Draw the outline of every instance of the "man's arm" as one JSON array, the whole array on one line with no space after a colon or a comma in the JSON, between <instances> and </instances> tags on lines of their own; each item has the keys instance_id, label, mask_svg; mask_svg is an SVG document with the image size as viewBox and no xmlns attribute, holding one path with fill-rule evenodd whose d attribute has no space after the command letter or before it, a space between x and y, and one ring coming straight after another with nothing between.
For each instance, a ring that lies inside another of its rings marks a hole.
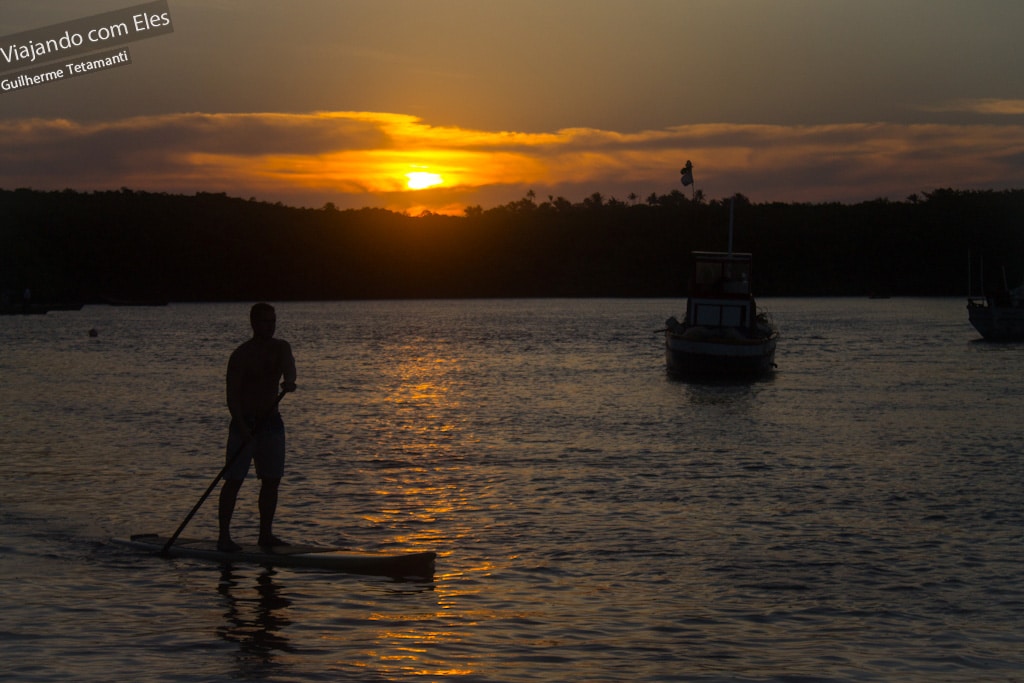
<instances>
[{"instance_id":1,"label":"man's arm","mask_svg":"<svg viewBox=\"0 0 1024 683\"><path fill-rule=\"evenodd\" d=\"M292 392L296 390L296 385L297 373L295 360L289 343L282 340L283 369L283 380L281 386L283 391L288 392Z\"/></svg>"},{"instance_id":2,"label":"man's arm","mask_svg":"<svg viewBox=\"0 0 1024 683\"><path fill-rule=\"evenodd\" d=\"M236 350L229 359L226 377L226 401L231 416L237 428L245 438L249 438L249 427L244 418L242 378L243 374L240 367L239 354Z\"/></svg>"}]
</instances>

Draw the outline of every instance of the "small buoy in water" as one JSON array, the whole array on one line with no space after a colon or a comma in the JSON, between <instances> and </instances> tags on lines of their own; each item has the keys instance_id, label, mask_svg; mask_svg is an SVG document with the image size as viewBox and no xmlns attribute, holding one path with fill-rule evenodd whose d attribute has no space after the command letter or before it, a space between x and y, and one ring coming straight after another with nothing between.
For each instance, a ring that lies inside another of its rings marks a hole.
<instances>
[{"instance_id":1,"label":"small buoy in water","mask_svg":"<svg viewBox=\"0 0 1024 683\"><path fill-rule=\"evenodd\" d=\"M98 332L95 328L91 328L88 333L89 337L93 338L98 337Z\"/></svg>"}]
</instances>

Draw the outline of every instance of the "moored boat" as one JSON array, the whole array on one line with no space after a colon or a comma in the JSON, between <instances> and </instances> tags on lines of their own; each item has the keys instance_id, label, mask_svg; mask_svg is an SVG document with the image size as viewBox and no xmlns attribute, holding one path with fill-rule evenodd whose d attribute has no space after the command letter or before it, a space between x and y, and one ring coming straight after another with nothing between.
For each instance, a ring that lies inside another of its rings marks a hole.
<instances>
[{"instance_id":1,"label":"moored boat","mask_svg":"<svg viewBox=\"0 0 1024 683\"><path fill-rule=\"evenodd\" d=\"M974 283L971 272L971 255L968 253L968 289L967 306L969 322L982 336L985 340L1001 342L1012 341L1024 341L1024 283L1013 289L1009 287L1005 268L1003 269L1000 283L997 287L985 279L984 262L980 260L979 279L983 296L976 296L972 294Z\"/></svg>"},{"instance_id":2,"label":"moored boat","mask_svg":"<svg viewBox=\"0 0 1024 683\"><path fill-rule=\"evenodd\" d=\"M0 303L0 315L44 315L51 311L80 311L83 307L83 303L44 303L22 302L20 303Z\"/></svg>"},{"instance_id":3,"label":"moored boat","mask_svg":"<svg viewBox=\"0 0 1024 683\"><path fill-rule=\"evenodd\" d=\"M672 375L715 378L756 378L773 371L778 331L767 314L758 310L752 291L752 255L748 253L718 252L693 252L694 264L684 318L681 322L672 316L666 321L665 346L667 369Z\"/></svg>"},{"instance_id":4,"label":"moored boat","mask_svg":"<svg viewBox=\"0 0 1024 683\"><path fill-rule=\"evenodd\" d=\"M977 297L969 296L967 302L968 316L971 324L987 341L1024 341L1024 285L1011 290L1005 290L993 296Z\"/></svg>"}]
</instances>

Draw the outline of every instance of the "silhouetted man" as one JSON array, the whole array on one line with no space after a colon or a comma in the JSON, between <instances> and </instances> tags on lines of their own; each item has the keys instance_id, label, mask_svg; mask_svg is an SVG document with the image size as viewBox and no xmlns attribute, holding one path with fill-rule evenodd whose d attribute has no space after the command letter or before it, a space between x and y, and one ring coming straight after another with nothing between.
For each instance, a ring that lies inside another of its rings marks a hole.
<instances>
[{"instance_id":1,"label":"silhouetted man","mask_svg":"<svg viewBox=\"0 0 1024 683\"><path fill-rule=\"evenodd\" d=\"M227 453L230 466L225 473L219 500L219 529L218 550L236 552L242 548L231 540L230 526L239 490L253 461L261 484L258 503L260 519L259 545L265 547L287 545L273 535L273 524L278 498L278 490L284 472L285 452L285 430L278 408L278 381L283 392L296 390L296 366L289 342L275 338L276 312L269 303L257 303L251 307L250 315L253 337L238 347L230 356L226 378L227 403L231 416Z\"/></svg>"}]
</instances>

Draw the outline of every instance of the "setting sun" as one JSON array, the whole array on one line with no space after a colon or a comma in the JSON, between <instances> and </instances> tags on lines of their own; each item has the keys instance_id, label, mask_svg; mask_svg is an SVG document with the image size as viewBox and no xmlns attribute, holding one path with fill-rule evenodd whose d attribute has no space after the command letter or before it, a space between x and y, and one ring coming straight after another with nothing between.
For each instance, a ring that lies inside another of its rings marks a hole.
<instances>
[{"instance_id":1,"label":"setting sun","mask_svg":"<svg viewBox=\"0 0 1024 683\"><path fill-rule=\"evenodd\" d=\"M417 190L423 189L441 184L443 181L440 175L428 172L413 172L405 174L408 179L407 184L410 189Z\"/></svg>"}]
</instances>

